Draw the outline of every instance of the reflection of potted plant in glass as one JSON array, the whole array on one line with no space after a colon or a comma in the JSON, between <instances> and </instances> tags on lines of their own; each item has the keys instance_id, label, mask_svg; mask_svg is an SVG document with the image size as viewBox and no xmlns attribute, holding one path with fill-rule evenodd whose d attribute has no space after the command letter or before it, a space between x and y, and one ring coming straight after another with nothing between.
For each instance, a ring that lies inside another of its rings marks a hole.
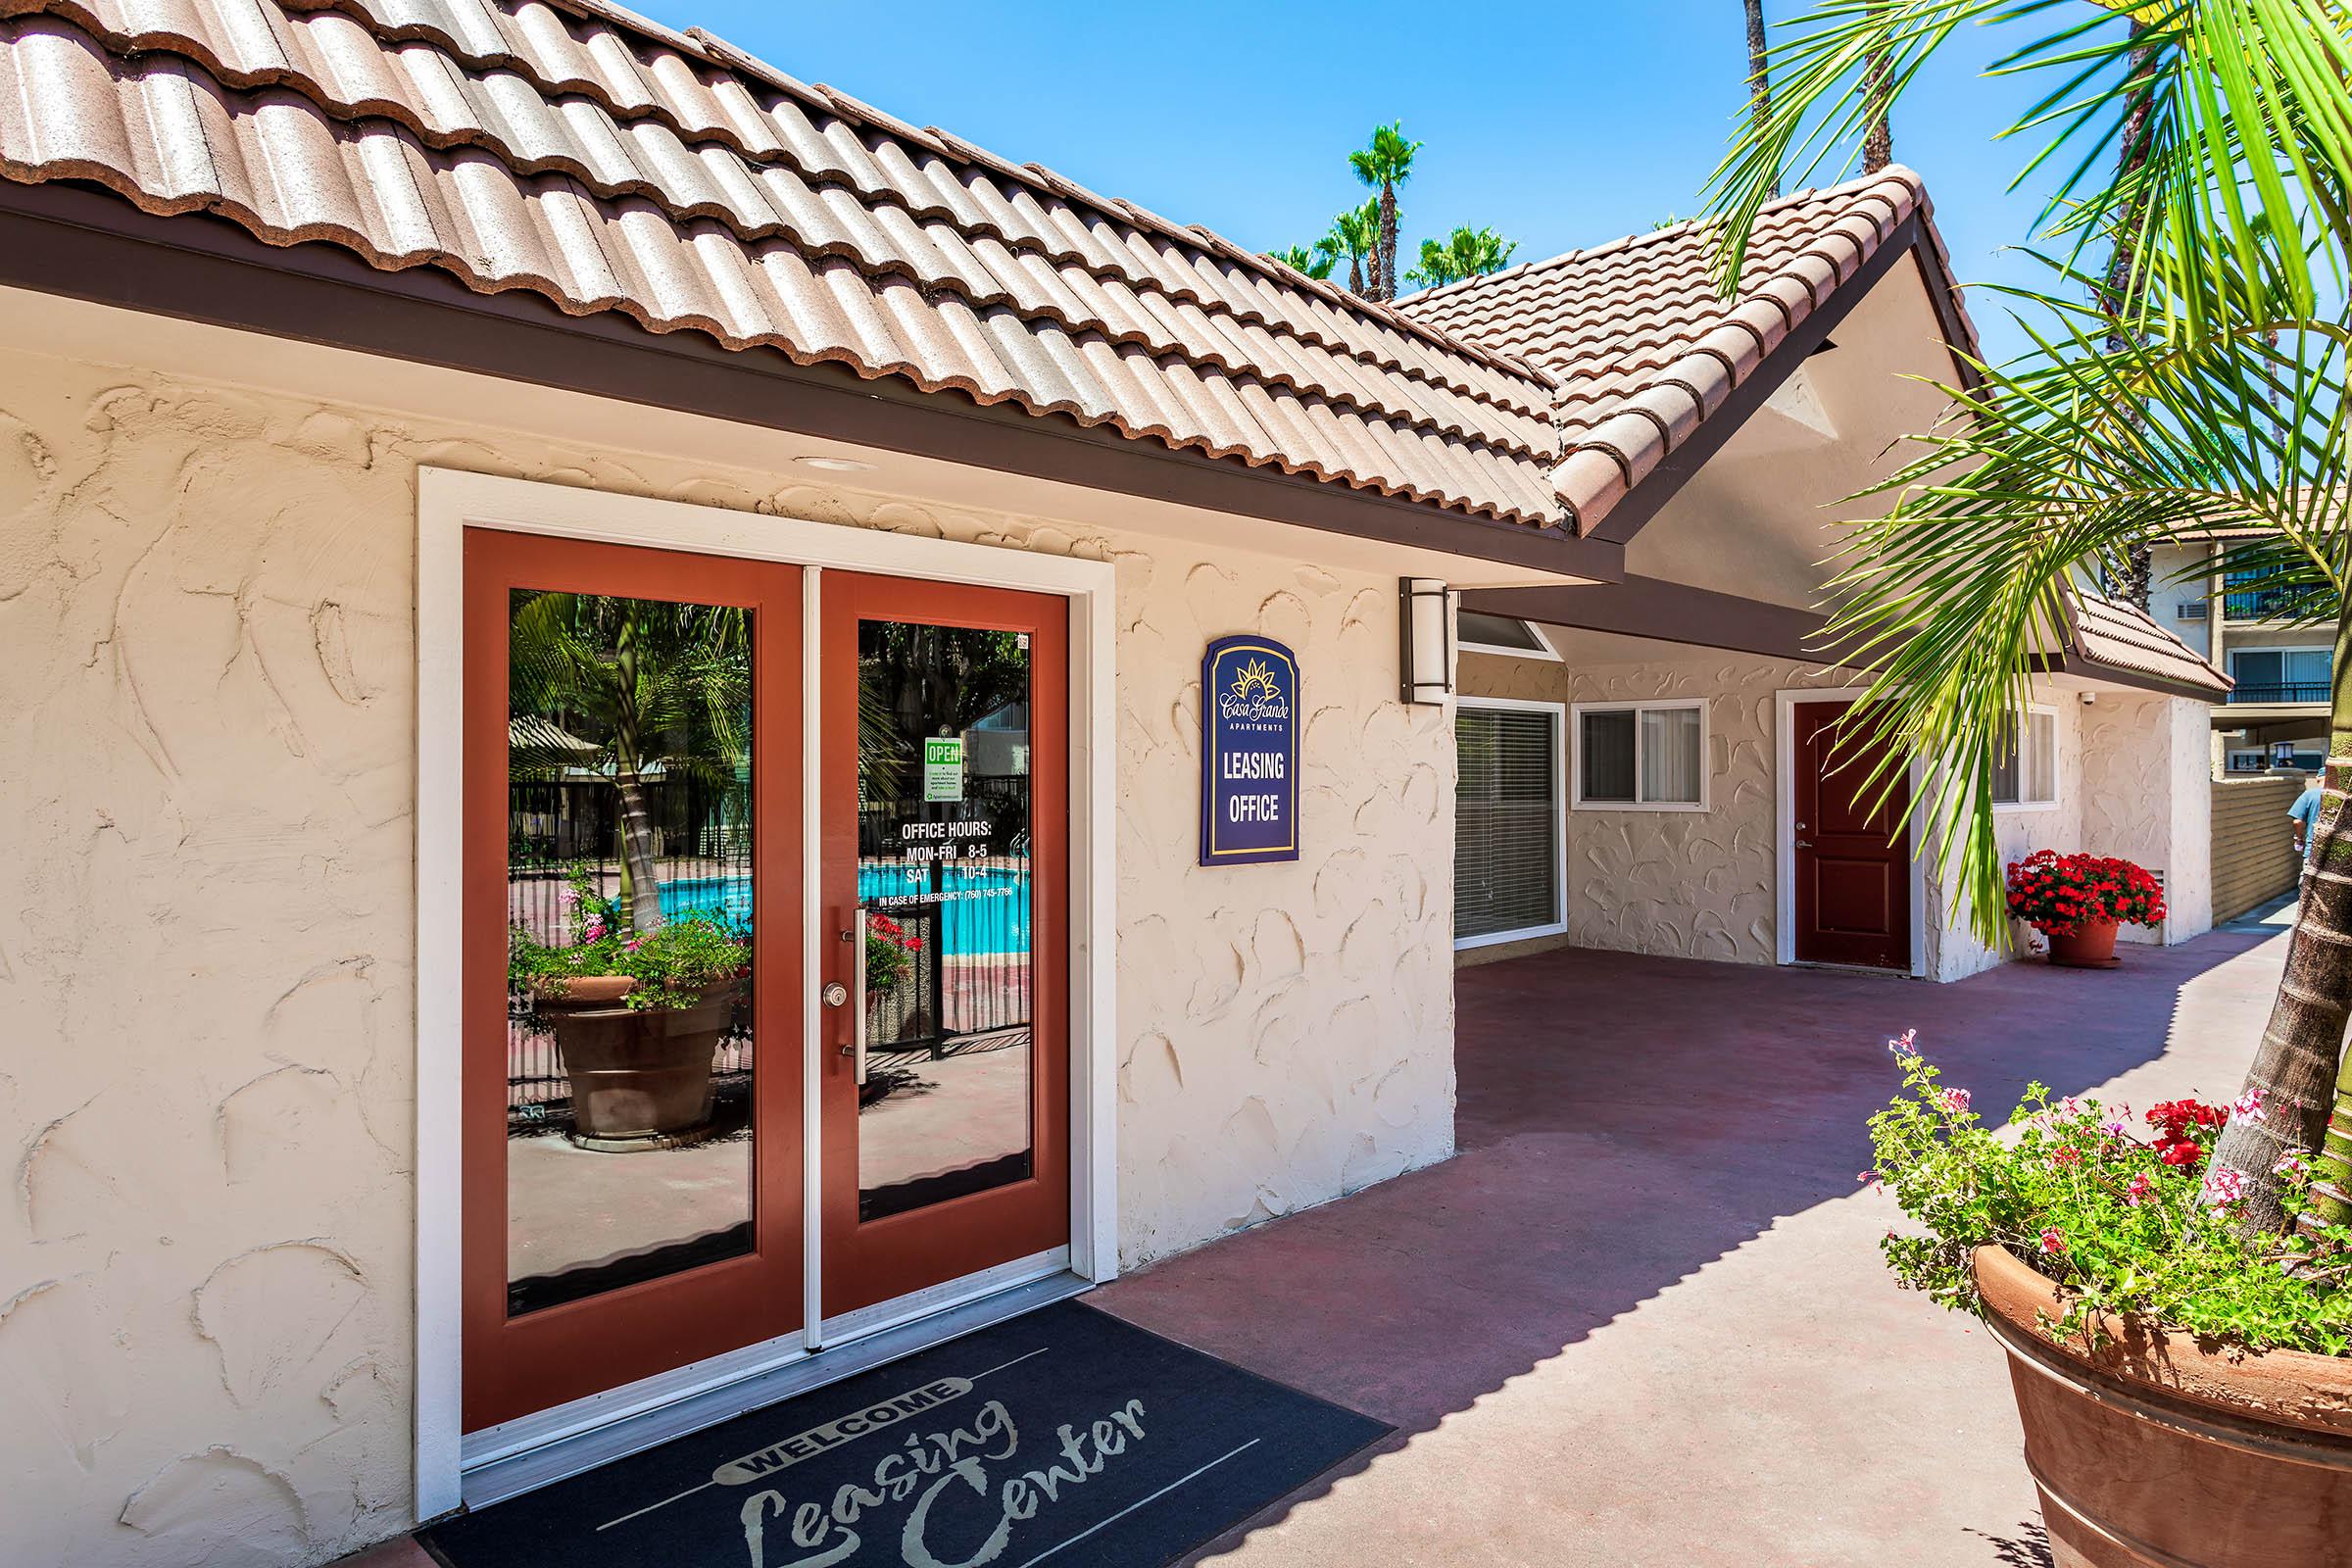
<instances>
[{"instance_id":1,"label":"reflection of potted plant in glass","mask_svg":"<svg viewBox=\"0 0 2352 1568\"><path fill-rule=\"evenodd\" d=\"M2112 963L2119 921L2154 926L2166 917L2162 888L2148 871L2128 860L2085 854L2063 855L2044 850L2006 866L2008 912L2040 930L2050 942L2050 962L2066 966L2102 967Z\"/></svg>"},{"instance_id":2,"label":"reflection of potted plant in glass","mask_svg":"<svg viewBox=\"0 0 2352 1568\"><path fill-rule=\"evenodd\" d=\"M868 912L865 928L864 977L869 1023L875 1018L880 1006L911 973L915 955L922 947L921 939L906 932L899 922L884 914Z\"/></svg>"},{"instance_id":3,"label":"reflection of potted plant in glass","mask_svg":"<svg viewBox=\"0 0 2352 1568\"><path fill-rule=\"evenodd\" d=\"M562 945L545 945L518 926L510 935L510 984L533 997L533 1018L554 1034L570 1084L575 1143L590 1149L629 1149L697 1135L711 1116L713 1054L748 978L750 933L700 913L665 921L651 932L634 932L621 923L616 904L593 889L586 867L574 867L567 896L570 935Z\"/></svg>"}]
</instances>

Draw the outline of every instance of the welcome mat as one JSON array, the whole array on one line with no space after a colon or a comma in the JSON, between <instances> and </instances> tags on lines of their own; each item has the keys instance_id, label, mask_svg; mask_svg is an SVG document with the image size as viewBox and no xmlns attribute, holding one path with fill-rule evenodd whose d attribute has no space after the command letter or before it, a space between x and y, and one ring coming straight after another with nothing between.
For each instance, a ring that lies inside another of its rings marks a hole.
<instances>
[{"instance_id":1,"label":"welcome mat","mask_svg":"<svg viewBox=\"0 0 2352 1568\"><path fill-rule=\"evenodd\" d=\"M428 1529L417 1538L448 1568L1161 1568L1393 1430L1386 1425L1244 1371L1079 1303L1062 1302Z\"/></svg>"}]
</instances>

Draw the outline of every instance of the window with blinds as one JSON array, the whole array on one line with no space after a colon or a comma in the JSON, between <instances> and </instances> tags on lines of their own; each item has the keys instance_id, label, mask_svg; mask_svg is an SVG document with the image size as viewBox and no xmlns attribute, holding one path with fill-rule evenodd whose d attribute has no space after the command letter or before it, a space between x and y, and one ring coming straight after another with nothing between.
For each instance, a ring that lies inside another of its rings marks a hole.
<instances>
[{"instance_id":1,"label":"window with blinds","mask_svg":"<svg viewBox=\"0 0 2352 1568\"><path fill-rule=\"evenodd\" d=\"M1494 709L1457 706L1455 724L1458 759L1455 879L1455 935L1457 942L1557 926L1560 920L1559 841L1558 712L1550 710Z\"/></svg>"}]
</instances>

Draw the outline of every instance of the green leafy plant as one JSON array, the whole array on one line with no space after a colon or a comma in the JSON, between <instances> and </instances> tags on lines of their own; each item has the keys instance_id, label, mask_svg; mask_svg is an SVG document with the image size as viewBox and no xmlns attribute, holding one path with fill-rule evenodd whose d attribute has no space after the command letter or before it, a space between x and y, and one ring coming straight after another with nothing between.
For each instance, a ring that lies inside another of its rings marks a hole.
<instances>
[{"instance_id":1,"label":"green leafy plant","mask_svg":"<svg viewBox=\"0 0 2352 1568\"><path fill-rule=\"evenodd\" d=\"M1505 240L1492 228L1459 225L1443 242L1428 238L1421 242L1418 267L1405 274L1408 280L1430 287L1502 270L1517 248L1517 242Z\"/></svg>"},{"instance_id":2,"label":"green leafy plant","mask_svg":"<svg viewBox=\"0 0 2352 1568\"><path fill-rule=\"evenodd\" d=\"M573 866L566 899L570 937L561 944L544 944L519 924L510 932L510 988L563 997L571 981L588 977L626 976L634 981L624 1000L628 1008L646 1010L693 1005L709 990L749 974L749 929L700 912L667 920L650 932L638 932L622 921L617 902L599 892L586 866Z\"/></svg>"},{"instance_id":3,"label":"green leafy plant","mask_svg":"<svg viewBox=\"0 0 2352 1568\"><path fill-rule=\"evenodd\" d=\"M923 945L921 939L908 933L894 918L878 913L868 913L865 932L865 983L869 995L885 992L897 986L911 970L915 955Z\"/></svg>"},{"instance_id":4,"label":"green leafy plant","mask_svg":"<svg viewBox=\"0 0 2352 1568\"><path fill-rule=\"evenodd\" d=\"M2104 580L2133 594L2157 543L2214 552L2197 572L2259 573L2336 624L2327 789L2283 977L2245 1078L2277 1114L2231 1124L2217 1157L2247 1184L2236 1226L2278 1233L2289 1223L2278 1161L2294 1148L2320 1151L2314 1207L2335 1221L2352 1215L2352 1136L2328 1134L2331 1100L2352 1127L2352 618L2343 612L2352 571L2352 429L2342 398L2352 327L2340 291L2352 266L2352 21L2343 0L1824 0L1778 31L1768 108L1761 100L1709 184L1718 286L1733 293L1767 194L1853 153L1933 58L1964 32L2010 30L2017 44L1991 68L2027 89L2028 109L1996 133L2026 144L2022 171L2050 188L2028 240L2050 270L2047 289L2003 291L2034 346L2007 366L1967 357L1942 389L1952 407L1873 497L1886 511L1853 521L1829 597L1823 656L1874 673L1848 739L1887 758L1874 783L1890 791L1914 757L1936 763L1921 804L1933 855L1986 942L2008 940L1991 772L2039 659L2066 643L2071 598Z\"/></svg>"},{"instance_id":5,"label":"green leafy plant","mask_svg":"<svg viewBox=\"0 0 2352 1568\"><path fill-rule=\"evenodd\" d=\"M1870 1122L1877 1167L1861 1177L1884 1184L1921 1231L1887 1233L1881 1248L1898 1282L1948 1307L1984 1314L1970 1260L1978 1247L2002 1246L2064 1288L2065 1310L2052 1332L2097 1343L2101 1313L2139 1318L2251 1349L2287 1348L2338 1356L2352 1349L2352 1229L2316 1222L2282 1236L2211 1222L2246 1201L2245 1182L2235 1169L2213 1161L2211 1142L2228 1122L2261 1121L2266 1113L2258 1089L2227 1108L2177 1101L2148 1110L2143 1139L2124 1106L2069 1097L2053 1103L2042 1084L2030 1085L2009 1125L1997 1131L1979 1119L1966 1090L1948 1087L1908 1032L1887 1044L1902 1073L1902 1093ZM2278 1179L2290 1216L2308 1215L2311 1173L2306 1155L2291 1153L2280 1158Z\"/></svg>"}]
</instances>

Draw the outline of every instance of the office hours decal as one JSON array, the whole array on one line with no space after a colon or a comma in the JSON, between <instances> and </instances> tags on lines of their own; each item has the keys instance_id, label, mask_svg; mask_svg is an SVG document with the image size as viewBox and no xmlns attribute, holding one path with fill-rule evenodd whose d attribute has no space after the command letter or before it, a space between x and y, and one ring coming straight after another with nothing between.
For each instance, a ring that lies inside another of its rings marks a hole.
<instances>
[{"instance_id":1,"label":"office hours decal","mask_svg":"<svg viewBox=\"0 0 2352 1568\"><path fill-rule=\"evenodd\" d=\"M1202 803L1200 861L1203 866L1298 859L1297 764L1298 757L1298 671L1295 655L1281 643L1254 634L1220 638L1208 644L1202 663Z\"/></svg>"}]
</instances>

